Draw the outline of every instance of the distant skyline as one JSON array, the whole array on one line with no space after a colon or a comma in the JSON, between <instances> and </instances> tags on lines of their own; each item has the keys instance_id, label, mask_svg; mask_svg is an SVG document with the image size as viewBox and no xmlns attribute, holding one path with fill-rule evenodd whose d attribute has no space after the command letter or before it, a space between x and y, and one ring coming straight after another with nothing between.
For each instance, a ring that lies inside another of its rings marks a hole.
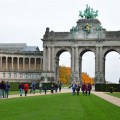
<instances>
[{"instance_id":1,"label":"distant skyline","mask_svg":"<svg viewBox=\"0 0 120 120\"><path fill-rule=\"evenodd\" d=\"M0 5L0 17L1 15L0 22L0 43L27 43L27 45L32 46L38 46L42 51L43 49L43 44L41 40L42 39L46 29L48 27L52 30L56 32L66 32L70 31L71 27L76 25L77 20L80 19L79 15L79 11L85 9L87 3L92 9L99 10L97 20L98 18L102 25L107 31L116 31L120 30L120 17L119 13L120 9L119 4L120 6L120 0L114 0L116 1L110 0L58 0L60 1L54 0L1 0ZM120 64L119 54L115 53L115 54L112 53L107 56L109 59L106 64L109 67L106 67L106 78L111 81L118 82L120 75L120 68L119 64ZM94 76L94 67L90 67L94 65L93 61L90 66L88 66L88 62L84 62L86 60L83 60L83 67L82 70L85 70L90 76ZM62 62L60 59L60 64L63 65L61 64L68 66L68 59L67 62L65 58L66 56L70 57L69 56L64 54ZM93 60L89 60L89 58L93 59L94 61L94 54L92 58L91 57L91 52L85 59L90 62ZM111 64L109 60L114 60ZM114 65L113 63L114 61L115 63ZM90 53L85 53L88 54ZM69 65L70 67L70 62Z\"/></svg>"}]
</instances>

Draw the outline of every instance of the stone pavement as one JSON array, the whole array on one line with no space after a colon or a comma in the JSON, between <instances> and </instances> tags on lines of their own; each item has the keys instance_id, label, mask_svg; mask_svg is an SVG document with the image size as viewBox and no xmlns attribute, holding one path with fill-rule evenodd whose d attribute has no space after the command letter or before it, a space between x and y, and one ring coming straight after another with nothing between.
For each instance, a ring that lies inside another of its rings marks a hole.
<instances>
[{"instance_id":1,"label":"stone pavement","mask_svg":"<svg viewBox=\"0 0 120 120\"><path fill-rule=\"evenodd\" d=\"M109 102L120 107L120 98L115 97L107 94L103 92L98 92L92 91L91 93ZM111 92L111 94L112 94L112 93Z\"/></svg>"},{"instance_id":2,"label":"stone pavement","mask_svg":"<svg viewBox=\"0 0 120 120\"><path fill-rule=\"evenodd\" d=\"M120 98L115 97L110 95L105 94L107 93L101 92L97 92L93 90L92 89L91 93L107 101L120 107ZM56 94L67 93L73 91L71 89L65 88L61 90L61 92L54 93ZM24 93L23 96L21 96L17 94L18 95L9 95L9 98L16 98L21 97L25 97ZM45 95L44 92L42 94L38 93L32 94L27 94L27 96L34 96ZM51 94L49 90L47 93L47 94Z\"/></svg>"},{"instance_id":3,"label":"stone pavement","mask_svg":"<svg viewBox=\"0 0 120 120\"><path fill-rule=\"evenodd\" d=\"M61 92L54 93L54 94L58 94L65 93L72 92L71 89L70 89L64 88L66 89L62 89ZM9 98L12 98L25 97L24 91L23 90L23 95L21 96L17 94L15 95L9 95L8 99ZM41 94L39 93L34 93L36 94L30 93L32 94L27 94L27 96L34 96L45 95L44 90ZM51 94L51 92L49 90L46 95Z\"/></svg>"}]
</instances>

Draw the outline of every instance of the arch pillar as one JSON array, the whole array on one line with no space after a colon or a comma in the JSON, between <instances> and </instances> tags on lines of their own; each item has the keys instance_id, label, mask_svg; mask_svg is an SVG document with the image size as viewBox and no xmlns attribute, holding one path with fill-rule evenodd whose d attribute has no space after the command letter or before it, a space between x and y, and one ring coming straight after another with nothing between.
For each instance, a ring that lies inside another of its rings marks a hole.
<instances>
[{"instance_id":1,"label":"arch pillar","mask_svg":"<svg viewBox=\"0 0 120 120\"><path fill-rule=\"evenodd\" d=\"M103 49L102 46L96 46L95 60L95 83L104 83L105 78L104 80L105 73L104 68L105 63L104 65Z\"/></svg>"},{"instance_id":2,"label":"arch pillar","mask_svg":"<svg viewBox=\"0 0 120 120\"><path fill-rule=\"evenodd\" d=\"M3 67L2 62L2 55L0 58L0 68L2 71L2 65Z\"/></svg>"},{"instance_id":3,"label":"arch pillar","mask_svg":"<svg viewBox=\"0 0 120 120\"><path fill-rule=\"evenodd\" d=\"M78 47L75 47L75 62L74 66L75 70L76 81L80 81L79 76L79 60Z\"/></svg>"},{"instance_id":4,"label":"arch pillar","mask_svg":"<svg viewBox=\"0 0 120 120\"><path fill-rule=\"evenodd\" d=\"M57 56L56 55L55 64L56 62L55 66L56 70L55 68L55 80L56 82L59 81L59 57Z\"/></svg>"}]
</instances>

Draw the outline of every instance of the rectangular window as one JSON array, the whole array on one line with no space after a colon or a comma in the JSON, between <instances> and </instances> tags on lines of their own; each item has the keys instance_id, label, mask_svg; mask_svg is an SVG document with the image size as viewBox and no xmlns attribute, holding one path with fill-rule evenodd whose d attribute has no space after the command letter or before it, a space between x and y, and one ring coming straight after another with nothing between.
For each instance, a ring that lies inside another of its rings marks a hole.
<instances>
[{"instance_id":1,"label":"rectangular window","mask_svg":"<svg viewBox=\"0 0 120 120\"><path fill-rule=\"evenodd\" d=\"M17 78L17 73L14 73L14 78Z\"/></svg>"},{"instance_id":2,"label":"rectangular window","mask_svg":"<svg viewBox=\"0 0 120 120\"><path fill-rule=\"evenodd\" d=\"M3 78L5 78L5 73L3 73Z\"/></svg>"},{"instance_id":3,"label":"rectangular window","mask_svg":"<svg viewBox=\"0 0 120 120\"><path fill-rule=\"evenodd\" d=\"M8 73L8 78L11 78L11 73Z\"/></svg>"}]
</instances>

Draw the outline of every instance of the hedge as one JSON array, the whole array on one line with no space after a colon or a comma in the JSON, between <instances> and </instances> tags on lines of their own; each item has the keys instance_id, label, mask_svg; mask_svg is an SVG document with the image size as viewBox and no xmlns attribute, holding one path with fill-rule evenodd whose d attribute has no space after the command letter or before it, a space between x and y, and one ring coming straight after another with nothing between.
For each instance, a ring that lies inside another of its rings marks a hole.
<instances>
[{"instance_id":1,"label":"hedge","mask_svg":"<svg viewBox=\"0 0 120 120\"><path fill-rule=\"evenodd\" d=\"M106 92L110 92L111 88L113 89L113 92L120 92L120 84L95 84L95 91L101 91Z\"/></svg>"},{"instance_id":2,"label":"hedge","mask_svg":"<svg viewBox=\"0 0 120 120\"><path fill-rule=\"evenodd\" d=\"M19 90L19 86L20 82L12 82L8 83L10 84L10 90L13 91L18 91ZM49 89L50 91L51 85L53 83L43 83L42 86L43 84L42 88L43 90L45 85L46 86L48 91ZM36 89L39 89L39 83L36 83ZM28 83L28 84L30 88L30 84L32 83ZM23 84L24 84L24 83L23 82Z\"/></svg>"}]
</instances>

